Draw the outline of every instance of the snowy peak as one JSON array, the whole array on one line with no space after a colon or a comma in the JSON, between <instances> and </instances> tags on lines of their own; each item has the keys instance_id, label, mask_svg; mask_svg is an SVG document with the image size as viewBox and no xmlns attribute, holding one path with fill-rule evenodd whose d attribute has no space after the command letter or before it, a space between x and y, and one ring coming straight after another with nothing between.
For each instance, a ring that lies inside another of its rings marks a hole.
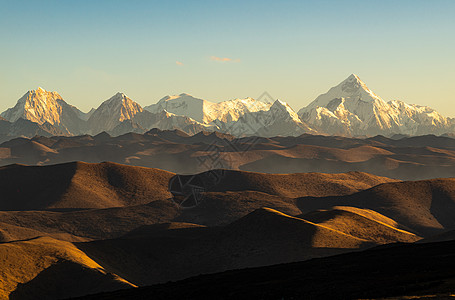
<instances>
[{"instance_id":1,"label":"snowy peak","mask_svg":"<svg viewBox=\"0 0 455 300\"><path fill-rule=\"evenodd\" d=\"M112 114L113 117L118 119L120 122L124 120L130 119L139 112L143 111L142 107L124 94L119 92L109 99L103 102L92 114L91 118L99 116L108 113Z\"/></svg>"},{"instance_id":2,"label":"snowy peak","mask_svg":"<svg viewBox=\"0 0 455 300\"><path fill-rule=\"evenodd\" d=\"M20 118L26 119L41 125L47 122L53 125L61 123L62 104L65 103L60 95L56 92L49 92L40 87L35 90L28 91L24 96L20 98L15 106L2 113L2 117L11 122L15 122Z\"/></svg>"},{"instance_id":3,"label":"snowy peak","mask_svg":"<svg viewBox=\"0 0 455 300\"><path fill-rule=\"evenodd\" d=\"M155 104L145 107L144 109L153 113L158 113L161 111L165 110L174 114L187 116L199 122L203 122L204 117L203 110L205 100L199 99L192 96L188 94L183 93L178 95L164 97Z\"/></svg>"},{"instance_id":4,"label":"snowy peak","mask_svg":"<svg viewBox=\"0 0 455 300\"><path fill-rule=\"evenodd\" d=\"M365 101L370 101L373 99L379 100L380 98L370 90L367 86L357 75L353 74L351 74L348 78L341 83L341 90L348 95L355 96L359 96L359 99ZM369 96L362 99L362 97L365 93Z\"/></svg>"},{"instance_id":5,"label":"snowy peak","mask_svg":"<svg viewBox=\"0 0 455 300\"><path fill-rule=\"evenodd\" d=\"M84 120L80 117L84 114L75 107L67 104L57 92L51 92L39 87L35 90L29 91L19 99L14 107L7 110L1 115L10 122L15 122L20 119L28 120L39 125L47 124L55 127L62 132L66 134L78 134L82 133Z\"/></svg>"},{"instance_id":6,"label":"snowy peak","mask_svg":"<svg viewBox=\"0 0 455 300\"><path fill-rule=\"evenodd\" d=\"M298 123L302 123L298 115L287 103L282 101L278 99L273 104L270 109L272 111L277 113L277 117L279 116L281 119L286 118Z\"/></svg>"},{"instance_id":7,"label":"snowy peak","mask_svg":"<svg viewBox=\"0 0 455 300\"><path fill-rule=\"evenodd\" d=\"M354 104L360 101L369 103L380 102L385 103L382 99L369 89L365 83L355 74L351 74L351 75L335 87L331 88L328 92L317 97L307 108L326 107L332 100L337 99L345 99L347 103Z\"/></svg>"},{"instance_id":8,"label":"snowy peak","mask_svg":"<svg viewBox=\"0 0 455 300\"><path fill-rule=\"evenodd\" d=\"M355 74L351 74L349 77L336 86L332 88L326 93L319 96L306 107L301 109L298 114L303 121L322 133L353 136L360 136L365 135L370 136L379 134L383 135L404 134L412 135L429 134L440 134L452 131L451 121L430 108L416 105L410 105L400 101L391 101L387 103L369 89L365 83Z\"/></svg>"},{"instance_id":9,"label":"snowy peak","mask_svg":"<svg viewBox=\"0 0 455 300\"><path fill-rule=\"evenodd\" d=\"M123 121L132 119L139 113L143 111L142 107L124 94L119 92L102 103L91 115L87 122L89 127L90 131L95 134L103 131L110 131L112 130Z\"/></svg>"}]
</instances>

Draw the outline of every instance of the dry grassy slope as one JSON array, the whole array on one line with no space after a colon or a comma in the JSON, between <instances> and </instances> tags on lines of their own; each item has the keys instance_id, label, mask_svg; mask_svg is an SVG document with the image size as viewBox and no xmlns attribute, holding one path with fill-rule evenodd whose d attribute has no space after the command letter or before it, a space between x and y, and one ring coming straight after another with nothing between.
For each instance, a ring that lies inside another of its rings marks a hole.
<instances>
[{"instance_id":1,"label":"dry grassy slope","mask_svg":"<svg viewBox=\"0 0 455 300\"><path fill-rule=\"evenodd\" d=\"M207 189L211 192L240 191L257 191L266 193L272 195L287 197L297 197L312 196L319 197L337 195L345 195L369 188L382 183L393 182L398 181L393 179L382 177L360 172L352 172L337 174L311 173L279 174L271 174L229 170L225 170L219 177L219 182L215 184L208 184ZM201 181L209 183L213 181L212 172L206 172L196 175Z\"/></svg>"},{"instance_id":2,"label":"dry grassy slope","mask_svg":"<svg viewBox=\"0 0 455 300\"><path fill-rule=\"evenodd\" d=\"M104 208L143 204L160 199L170 198L168 191L168 181L174 174L161 170L127 166L111 163L90 164L79 162L74 162L49 166L37 167L13 165L0 168L0 190L2 190L2 196L0 200L0 210L31 210L57 208Z\"/></svg>"},{"instance_id":3,"label":"dry grassy slope","mask_svg":"<svg viewBox=\"0 0 455 300\"><path fill-rule=\"evenodd\" d=\"M0 222L0 243L8 242L17 240L28 239L46 235L39 231L32 229L24 227L17 226L10 224L2 222Z\"/></svg>"},{"instance_id":4,"label":"dry grassy slope","mask_svg":"<svg viewBox=\"0 0 455 300\"><path fill-rule=\"evenodd\" d=\"M21 224L21 226L13 225L21 222L10 222L14 224L0 222L0 243L9 242L47 236L56 239L69 242L81 242L93 240L87 235L79 236L71 233L68 229L67 224L63 223L58 225L68 230L59 230L55 228L51 228L44 226L35 226L31 223L34 221L30 218ZM50 218L46 220L45 224L54 223L55 226L55 221ZM42 215L38 215L37 218L42 219Z\"/></svg>"},{"instance_id":5,"label":"dry grassy slope","mask_svg":"<svg viewBox=\"0 0 455 300\"><path fill-rule=\"evenodd\" d=\"M335 207L330 210L321 210L298 216L300 218L349 234L356 237L380 244L399 242L414 242L421 239L419 236L404 230L400 229L400 225L391 219L384 216L376 212L366 209L361 209L350 207Z\"/></svg>"},{"instance_id":6,"label":"dry grassy slope","mask_svg":"<svg viewBox=\"0 0 455 300\"><path fill-rule=\"evenodd\" d=\"M56 240L48 237L42 237L34 239L0 244L0 298L5 299L28 299L51 299L84 295L90 293L119 289L133 286L129 283L114 274L109 274L99 265L70 243Z\"/></svg>"},{"instance_id":7,"label":"dry grassy slope","mask_svg":"<svg viewBox=\"0 0 455 300\"><path fill-rule=\"evenodd\" d=\"M387 183L350 195L339 197L327 197L317 198L305 197L298 200L298 207L304 212L308 212L319 209L326 209L335 206L352 206L370 209L382 214L405 226L419 235L424 236L435 234L445 229L451 229L455 228L455 190L455 179L450 178L446 179L436 179L430 180Z\"/></svg>"},{"instance_id":8,"label":"dry grassy slope","mask_svg":"<svg viewBox=\"0 0 455 300\"><path fill-rule=\"evenodd\" d=\"M78 163L78 167L69 187L59 203L53 206L58 208L65 207L73 207L77 208L82 207L99 208L116 207L145 204L157 200L167 199L171 196L168 190L168 184L169 180L174 174L166 171L155 169L128 166L111 163L92 164ZM85 199L82 203L78 203L81 199Z\"/></svg>"},{"instance_id":9,"label":"dry grassy slope","mask_svg":"<svg viewBox=\"0 0 455 300\"><path fill-rule=\"evenodd\" d=\"M225 229L225 234L230 235L236 239L242 240L243 243L253 243L257 241L264 244L264 240L272 240L284 242L297 242L301 248L358 248L364 246L367 242L367 240L355 237L344 232L319 224L314 223L306 220L290 216L273 209L265 207L255 211L245 217L238 220L229 225Z\"/></svg>"},{"instance_id":10,"label":"dry grassy slope","mask_svg":"<svg viewBox=\"0 0 455 300\"><path fill-rule=\"evenodd\" d=\"M210 192L204 193L204 198L198 206L190 209L181 210L179 215L176 216L175 221L182 222L196 223L208 226L213 226L226 225L245 216L250 213L262 207L269 207L283 212L290 215L296 215L301 214L301 210L297 207L295 199L272 195L263 192L251 191L240 191L232 192L228 191L226 192Z\"/></svg>"}]
</instances>

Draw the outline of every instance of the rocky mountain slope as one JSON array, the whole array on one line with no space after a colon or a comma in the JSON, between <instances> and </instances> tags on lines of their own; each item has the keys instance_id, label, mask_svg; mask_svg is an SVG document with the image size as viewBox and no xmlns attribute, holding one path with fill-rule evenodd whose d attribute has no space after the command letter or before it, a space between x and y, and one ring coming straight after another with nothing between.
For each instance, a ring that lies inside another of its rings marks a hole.
<instances>
[{"instance_id":1,"label":"rocky mountain slope","mask_svg":"<svg viewBox=\"0 0 455 300\"><path fill-rule=\"evenodd\" d=\"M24 96L20 98L15 106L7 110L1 114L2 117L11 122L15 122L20 119L25 119L40 125L47 123L54 126L66 134L73 135L81 134L84 130L83 123L81 119L82 112L77 108L66 103L60 95L56 92L49 92L39 87L38 89L27 92Z\"/></svg>"}]
</instances>

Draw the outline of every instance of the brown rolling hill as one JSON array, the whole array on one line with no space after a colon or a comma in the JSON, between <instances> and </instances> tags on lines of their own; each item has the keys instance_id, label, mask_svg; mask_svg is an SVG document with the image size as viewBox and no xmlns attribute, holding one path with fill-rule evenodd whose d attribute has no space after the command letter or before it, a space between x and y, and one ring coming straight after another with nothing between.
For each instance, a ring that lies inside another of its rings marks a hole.
<instances>
[{"instance_id":1,"label":"brown rolling hill","mask_svg":"<svg viewBox=\"0 0 455 300\"><path fill-rule=\"evenodd\" d=\"M0 243L10 242L13 241L29 239L39 237L44 235L43 233L34 229L29 229L31 228L17 226L2 222L1 224L0 222Z\"/></svg>"},{"instance_id":2,"label":"brown rolling hill","mask_svg":"<svg viewBox=\"0 0 455 300\"><path fill-rule=\"evenodd\" d=\"M328 210L318 210L298 217L315 223L316 224L346 233L358 238L363 239L380 244L399 242L404 242L408 243L417 241L422 238L405 230L400 229L401 225L391 219L371 210L352 207L335 207Z\"/></svg>"},{"instance_id":3,"label":"brown rolling hill","mask_svg":"<svg viewBox=\"0 0 455 300\"><path fill-rule=\"evenodd\" d=\"M53 239L48 237L43 237L28 240L0 243L0 298L5 299L53 299L80 296L102 290L108 291L135 286L119 277L105 271L103 267L98 264L70 243Z\"/></svg>"},{"instance_id":4,"label":"brown rolling hill","mask_svg":"<svg viewBox=\"0 0 455 300\"><path fill-rule=\"evenodd\" d=\"M21 228L34 230L41 233L71 241L78 241L86 239L116 238L140 226L168 222L185 222L209 226L226 225L262 207L270 207L293 217L321 209L330 209L335 206L347 206L373 210L400 224L398 228L424 237L455 228L452 212L455 183L453 179L440 179L411 182L401 182L364 173L328 174L308 173L281 175L224 170L221 177L214 184L208 172L195 175L199 183L206 184L200 205L189 209L180 209L172 200L168 188L169 180L176 175L165 171L107 163L95 164L70 163L53 166L31 167L14 165L0 168L1 187L5 196L1 198L0 222ZM29 234L24 232L24 238L30 238ZM16 238L21 239L21 234L15 233Z\"/></svg>"},{"instance_id":5,"label":"brown rolling hill","mask_svg":"<svg viewBox=\"0 0 455 300\"><path fill-rule=\"evenodd\" d=\"M384 215L405 226L415 233L422 236L429 236L446 230L455 228L455 189L455 179L449 178L447 179L438 179L419 181L396 182L381 184L372 188L350 195L335 197L306 197L300 198L297 202L298 207L304 212L309 212L320 209L326 209L335 206L352 206L360 208L370 209Z\"/></svg>"},{"instance_id":6,"label":"brown rolling hill","mask_svg":"<svg viewBox=\"0 0 455 300\"><path fill-rule=\"evenodd\" d=\"M0 168L0 186L2 193L0 200L0 221L15 228L14 233L10 238L5 231L5 240L28 238L33 237L25 231L30 229L43 235L48 235L70 241L118 237L140 226L173 221L195 223L210 226L228 224L264 206L273 208L291 215L302 214L293 197L300 196L326 196L330 195L343 196L385 182L394 182L394 180L363 173L353 172L345 174L291 174L287 175L265 174L225 170L217 183L211 186L210 172L194 175L204 184L208 182L201 205L189 210L179 210L177 205L172 201L168 188L170 179L175 175L166 171L108 163L92 164L75 162L49 166L31 166L13 165Z\"/></svg>"},{"instance_id":7,"label":"brown rolling hill","mask_svg":"<svg viewBox=\"0 0 455 300\"><path fill-rule=\"evenodd\" d=\"M384 183L398 181L393 179L382 177L360 172L352 172L337 174L311 173L277 174L270 174L230 170L214 170L194 175L180 175L184 181L194 177L193 182L201 184L207 192L246 191L256 191L278 196L294 198L298 197L311 196L319 197L345 195L350 194Z\"/></svg>"},{"instance_id":8,"label":"brown rolling hill","mask_svg":"<svg viewBox=\"0 0 455 300\"><path fill-rule=\"evenodd\" d=\"M105 208L144 204L159 199L165 199L170 197L167 187L169 179L175 174L164 171L153 169L127 166L111 163L90 164L79 162L40 167L13 165L0 168L0 190L2 190L2 196L0 200L0 210L32 210L57 209Z\"/></svg>"},{"instance_id":9,"label":"brown rolling hill","mask_svg":"<svg viewBox=\"0 0 455 300\"><path fill-rule=\"evenodd\" d=\"M147 225L160 223L169 222L176 218L179 214L179 210L173 202L169 200L159 200L143 205L97 209L69 211L0 211L0 221L2 225L2 229L8 233L8 226L14 227L13 236L17 239L22 239L46 235L66 241L75 241L92 240L119 237L143 225ZM33 230L36 234L35 236L28 230Z\"/></svg>"}]
</instances>

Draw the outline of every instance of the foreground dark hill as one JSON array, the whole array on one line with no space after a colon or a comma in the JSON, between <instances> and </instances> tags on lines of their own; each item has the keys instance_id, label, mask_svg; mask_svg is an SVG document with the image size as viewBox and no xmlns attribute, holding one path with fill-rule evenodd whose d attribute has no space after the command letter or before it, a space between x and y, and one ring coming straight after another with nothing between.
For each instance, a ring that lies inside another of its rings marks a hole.
<instances>
[{"instance_id":1,"label":"foreground dark hill","mask_svg":"<svg viewBox=\"0 0 455 300\"><path fill-rule=\"evenodd\" d=\"M18 164L47 165L77 161L95 163L110 161L122 164L157 168L180 174L193 174L212 169L229 169L271 173L299 173L306 172L343 173L351 171L358 171L403 180L428 179L442 177L455 177L455 139L448 137L431 135L414 137L387 138L382 136L361 139L332 136L310 135L306 134L296 137L252 137L236 138L228 134L200 132L191 136L179 130L164 131L153 129L144 134L130 133L114 137L104 132L94 136L86 135L70 137L60 136L25 138L18 138L0 144L0 165Z\"/></svg>"},{"instance_id":2,"label":"foreground dark hill","mask_svg":"<svg viewBox=\"0 0 455 300\"><path fill-rule=\"evenodd\" d=\"M287 215L269 208L261 208L226 226L218 227L207 227L195 224L173 222L142 226L133 230L120 238L87 242L70 243L47 237L41 237L5 243L0 243L0 254L4 259L0 263L2 269L0 291L4 296L8 295L13 299L34 299L38 294L42 298L56 299L131 286L140 286L182 279L201 274L213 273L227 270L306 260L311 258L355 251L380 244L399 241L412 242L420 239L416 235L370 220L370 237L360 238L343 231L342 224L348 222L351 226L362 228L363 222L350 217L341 217L330 227ZM378 236L383 238L378 243ZM385 240L384 231L388 234Z\"/></svg>"},{"instance_id":3,"label":"foreground dark hill","mask_svg":"<svg viewBox=\"0 0 455 300\"><path fill-rule=\"evenodd\" d=\"M449 299L455 289L455 276L453 272L455 265L455 241L448 242L387 246L364 251L311 260L310 261L231 271L208 275L199 276L176 282L134 289L130 289L84 297L79 299L219 299L368 299L394 296L394 299L407 299L411 296L428 295L428 299Z\"/></svg>"},{"instance_id":4,"label":"foreground dark hill","mask_svg":"<svg viewBox=\"0 0 455 300\"><path fill-rule=\"evenodd\" d=\"M343 218L330 227L314 223L301 218L296 218L268 208L261 208L226 226L220 227L206 227L185 223L156 224L142 227L122 237L115 239L75 244L96 261L108 266L110 271L137 285L144 285L177 280L200 274L217 272L225 270L268 265L303 260L361 249L390 242L413 242L419 240L419 237L407 232L369 220L372 224L364 228L365 222L349 218ZM347 222L354 227L368 229L370 232L369 236L358 237L350 234L341 225Z\"/></svg>"}]
</instances>

